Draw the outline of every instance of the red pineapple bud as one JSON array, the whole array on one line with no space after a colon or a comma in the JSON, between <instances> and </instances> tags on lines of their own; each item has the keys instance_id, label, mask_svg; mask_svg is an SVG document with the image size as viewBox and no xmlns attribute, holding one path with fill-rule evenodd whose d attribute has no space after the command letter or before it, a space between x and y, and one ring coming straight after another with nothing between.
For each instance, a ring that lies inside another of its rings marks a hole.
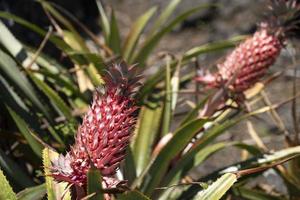
<instances>
[{"instance_id":1,"label":"red pineapple bud","mask_svg":"<svg viewBox=\"0 0 300 200\"><path fill-rule=\"evenodd\" d=\"M242 92L254 85L260 78L264 76L268 68L274 63L280 52L282 48L282 46L278 38L271 34L269 34L267 30L263 28L255 33L253 36L249 38L241 44L230 54L226 58L225 62L218 65L218 73L222 81L233 81L228 88L236 92Z\"/></svg>"},{"instance_id":2,"label":"red pineapple bud","mask_svg":"<svg viewBox=\"0 0 300 200\"><path fill-rule=\"evenodd\" d=\"M104 87L98 88L94 95L92 104L89 110L83 119L82 125L78 129L75 142L66 156L60 156L59 159L53 162L52 176L58 181L65 181L80 186L86 185L87 173L92 164L101 171L104 181L104 187L109 187L112 182L111 178L115 173L121 162L124 158L126 149L128 145L131 134L136 123L136 114L137 108L134 100L132 96L137 88L140 77L136 75L136 68L132 67L128 69L125 63L112 65L105 75L104 79L106 83Z\"/></svg>"},{"instance_id":3,"label":"red pineapple bud","mask_svg":"<svg viewBox=\"0 0 300 200\"><path fill-rule=\"evenodd\" d=\"M214 74L209 74L202 76L197 76L195 80L204 83L211 87L221 88L223 84L227 84L229 90L235 94L239 94L250 88L264 76L268 68L275 62L278 57L287 37L293 36L299 27L300 18L299 17L300 7L295 0L273 0L273 4L271 6L272 14L272 18L265 22L260 24L259 30L255 32L254 35L242 43L236 48L226 57L224 62L217 65L218 71Z\"/></svg>"}]
</instances>

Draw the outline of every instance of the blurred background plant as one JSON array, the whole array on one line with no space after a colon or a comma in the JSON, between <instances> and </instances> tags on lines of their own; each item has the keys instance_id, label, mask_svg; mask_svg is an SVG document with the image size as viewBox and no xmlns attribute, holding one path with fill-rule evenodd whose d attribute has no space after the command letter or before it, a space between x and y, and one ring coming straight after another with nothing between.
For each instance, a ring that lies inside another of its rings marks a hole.
<instances>
[{"instance_id":1,"label":"blurred background plant","mask_svg":"<svg viewBox=\"0 0 300 200\"><path fill-rule=\"evenodd\" d=\"M112 61L124 60L129 64L138 64L139 71L144 73L143 85L136 96L140 110L136 127L125 159L120 170L124 179L129 181L125 193L116 195L121 199L218 199L225 195L230 199L297 199L299 195L299 159L294 159L286 164L281 163L300 153L298 133L297 86L297 67L298 59L295 46L288 45L282 54L281 69L267 75L265 79L246 92L246 109L233 104L213 117L199 119L198 114L214 91L197 85L193 80L197 70L202 64L216 63L216 57L227 49L234 47L247 36L237 36L222 40L216 40L217 36L206 43L196 43L189 49L184 46L184 52L155 50L167 35L175 32L174 36L162 45L168 45L177 41L176 37L179 27L194 25L207 28L211 12L227 9L223 2L194 5L191 9L181 10L184 2L180 0L171 0L165 5L152 7L136 18L129 28L120 25L126 13L118 12L109 5L104 6L99 0L92 1L99 14L99 25L101 32L97 35L87 27L90 23L80 21L71 12L51 1L38 0L34 5L50 24L47 28L38 26L23 18L6 11L0 11L0 61L1 112L0 119L1 148L0 153L0 187L0 199L70 199L71 195L65 183L57 183L48 175L51 163L60 153L64 153L74 141L74 136L84 113L88 110L94 89L105 82L101 78L102 73ZM103 199L100 181L94 177L100 177L97 170L89 170L88 199ZM274 99L269 98L267 86L284 88L283 84L284 76L290 76L289 96L280 94ZM23 33L29 32L40 40L21 42L7 26L11 23L20 25ZM214 170L200 170L213 157L217 160L212 163ZM279 139L280 149L265 143L275 137ZM263 183L263 177L270 179L269 173L276 178L271 185ZM282 110L286 113L291 113L291 117L283 120L278 110ZM286 186L278 189L275 183L280 181ZM267 130L267 125L274 123L273 129ZM188 150L187 146L191 146L191 140L194 144L193 148ZM186 37L178 39L185 41L191 39ZM235 133L228 138L230 131ZM195 137L198 132L203 134ZM201 36L192 34L196 38Z\"/></svg>"}]
</instances>

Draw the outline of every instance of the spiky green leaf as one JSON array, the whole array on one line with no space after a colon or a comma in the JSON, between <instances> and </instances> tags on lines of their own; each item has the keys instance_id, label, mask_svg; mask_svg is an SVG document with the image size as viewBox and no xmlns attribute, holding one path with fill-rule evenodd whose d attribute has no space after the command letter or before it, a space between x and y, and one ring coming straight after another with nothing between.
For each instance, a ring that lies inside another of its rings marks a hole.
<instances>
[{"instance_id":1,"label":"spiky green leaf","mask_svg":"<svg viewBox=\"0 0 300 200\"><path fill-rule=\"evenodd\" d=\"M103 200L104 198L102 191L102 187L101 186L102 182L102 178L99 170L94 167L91 167L88 172L87 177L88 177L87 184L87 194L92 196L88 199L91 200Z\"/></svg>"},{"instance_id":2,"label":"spiky green leaf","mask_svg":"<svg viewBox=\"0 0 300 200\"><path fill-rule=\"evenodd\" d=\"M233 185L237 180L237 176L234 174L230 173L226 173L219 178L206 189L202 191L199 192L194 199L209 200L219 200Z\"/></svg>"},{"instance_id":3,"label":"spiky green leaf","mask_svg":"<svg viewBox=\"0 0 300 200\"><path fill-rule=\"evenodd\" d=\"M0 199L7 200L17 200L16 194L13 191L1 169L0 170L0 189L1 187L0 194Z\"/></svg>"},{"instance_id":4,"label":"spiky green leaf","mask_svg":"<svg viewBox=\"0 0 300 200\"><path fill-rule=\"evenodd\" d=\"M17 196L18 200L42 200L46 194L46 189L45 184L42 184L40 185L28 188L25 189L18 193Z\"/></svg>"}]
</instances>

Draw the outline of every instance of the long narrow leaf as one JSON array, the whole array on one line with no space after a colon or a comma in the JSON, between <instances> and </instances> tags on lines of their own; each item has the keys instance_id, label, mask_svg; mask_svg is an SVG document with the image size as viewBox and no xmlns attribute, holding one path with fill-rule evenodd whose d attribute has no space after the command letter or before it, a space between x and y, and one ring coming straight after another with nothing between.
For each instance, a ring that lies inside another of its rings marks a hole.
<instances>
[{"instance_id":1,"label":"long narrow leaf","mask_svg":"<svg viewBox=\"0 0 300 200\"><path fill-rule=\"evenodd\" d=\"M199 110L201 110L201 109L205 104L209 98L209 95L208 95L202 99L195 107L195 108L192 109L185 117L180 124L183 125L190 121L191 120L195 119L198 115L199 114Z\"/></svg>"},{"instance_id":2,"label":"long narrow leaf","mask_svg":"<svg viewBox=\"0 0 300 200\"><path fill-rule=\"evenodd\" d=\"M162 106L158 104L160 103L155 103L151 107L143 106L139 115L136 135L135 136L134 138L133 153L135 160L136 165L137 175L140 175L142 171L150 160L151 152L154 140L156 136L160 126L160 121L162 113Z\"/></svg>"},{"instance_id":3,"label":"long narrow leaf","mask_svg":"<svg viewBox=\"0 0 300 200\"><path fill-rule=\"evenodd\" d=\"M124 179L128 181L128 185L130 186L133 183L137 176L137 173L135 161L133 154L132 147L128 147L126 151L126 155L124 161L124 165L122 169L123 173Z\"/></svg>"},{"instance_id":4,"label":"long narrow leaf","mask_svg":"<svg viewBox=\"0 0 300 200\"><path fill-rule=\"evenodd\" d=\"M6 75L14 85L18 87L19 91L23 93L27 98L31 100L34 105L46 116L49 118L51 118L49 114L49 112L41 102L34 89L25 75L20 72L14 60L5 53L4 52L0 50L0 71Z\"/></svg>"},{"instance_id":5,"label":"long narrow leaf","mask_svg":"<svg viewBox=\"0 0 300 200\"><path fill-rule=\"evenodd\" d=\"M46 182L47 196L48 200L55 200L59 199L64 200L71 200L71 195L69 191L66 192L64 196L63 195L66 189L67 190L67 184L62 182L63 183L58 183L54 181L54 179L49 175L51 174L50 170L52 166L51 163L54 159L57 159L59 155L55 152L47 148L46 147L43 151L43 160L44 170Z\"/></svg>"},{"instance_id":6,"label":"long narrow leaf","mask_svg":"<svg viewBox=\"0 0 300 200\"><path fill-rule=\"evenodd\" d=\"M146 41L145 42L142 48L139 52L134 58L134 63L138 63L141 65L139 66L144 66L144 64L146 60L155 47L159 42L162 37L169 32L178 24L184 20L189 16L194 13L199 11L202 9L206 8L211 7L211 4L206 4L191 9L187 11L186 11L178 16L173 20L169 23L163 28Z\"/></svg>"},{"instance_id":7,"label":"long narrow leaf","mask_svg":"<svg viewBox=\"0 0 300 200\"><path fill-rule=\"evenodd\" d=\"M111 30L109 21L105 11L101 3L101 0L96 0L97 8L98 6L99 13L101 17L101 27L104 33L104 38L105 36L106 43L109 43L110 34L110 30Z\"/></svg>"},{"instance_id":8,"label":"long narrow leaf","mask_svg":"<svg viewBox=\"0 0 300 200\"><path fill-rule=\"evenodd\" d=\"M108 43L110 47L114 52L117 56L118 55L121 53L121 43L120 34L118 26L118 24L114 11L112 10L110 25L110 32L109 43Z\"/></svg>"},{"instance_id":9,"label":"long narrow leaf","mask_svg":"<svg viewBox=\"0 0 300 200\"><path fill-rule=\"evenodd\" d=\"M33 75L30 71L29 74L30 74L32 79L35 83L45 95L49 96L48 97L55 107L57 107L66 118L66 119L71 120L73 119L73 117L71 113L71 110L60 97L55 91L44 82L34 76Z\"/></svg>"},{"instance_id":10,"label":"long narrow leaf","mask_svg":"<svg viewBox=\"0 0 300 200\"><path fill-rule=\"evenodd\" d=\"M18 193L17 196L18 200L42 200L46 194L46 189L45 184L42 184L40 185L28 188L25 189Z\"/></svg>"},{"instance_id":11,"label":"long narrow leaf","mask_svg":"<svg viewBox=\"0 0 300 200\"><path fill-rule=\"evenodd\" d=\"M281 197L272 195L262 191L251 189L250 189L243 187L234 187L233 190L233 194L234 192L235 196L242 197L243 199L252 200L288 200L285 198Z\"/></svg>"},{"instance_id":12,"label":"long narrow leaf","mask_svg":"<svg viewBox=\"0 0 300 200\"><path fill-rule=\"evenodd\" d=\"M13 56L17 56L17 55L23 48L21 44L9 31L2 21L0 21L0 42Z\"/></svg>"},{"instance_id":13,"label":"long narrow leaf","mask_svg":"<svg viewBox=\"0 0 300 200\"><path fill-rule=\"evenodd\" d=\"M93 195L88 199L93 200L103 200L104 198L102 191L102 186L101 188L102 180L101 175L99 170L94 167L90 168L87 175L88 178L87 183L87 194L89 195Z\"/></svg>"},{"instance_id":14,"label":"long narrow leaf","mask_svg":"<svg viewBox=\"0 0 300 200\"><path fill-rule=\"evenodd\" d=\"M189 170L187 167L188 163L189 165L188 159L189 161L197 159L197 161L196 161L198 164L202 162L208 158L208 157L221 150L227 146L226 143L215 143L217 144L210 145L202 150L198 152L199 156L194 155L194 159L193 156L186 160L187 156L185 156L179 160L176 164L165 177L162 181L161 186L165 187L164 186L176 184L177 181L189 172ZM172 189L165 190L161 195L161 200L166 200L171 198L174 199L175 195L179 196L181 194L178 194L184 190L184 187L180 188Z\"/></svg>"},{"instance_id":15,"label":"long narrow leaf","mask_svg":"<svg viewBox=\"0 0 300 200\"><path fill-rule=\"evenodd\" d=\"M21 188L33 186L34 184L34 183L31 179L18 165L18 164L9 157L0 149L0 168L5 172L7 177L17 185L19 185Z\"/></svg>"},{"instance_id":16,"label":"long narrow leaf","mask_svg":"<svg viewBox=\"0 0 300 200\"><path fill-rule=\"evenodd\" d=\"M171 139L163 148L147 169L143 172L144 176L142 176L143 180L142 182L141 189L146 195L151 195L157 185L159 184L163 177L164 172L165 173L170 162L180 151L182 151L189 142L194 136L203 126L207 120L203 119L197 119L193 121L180 128L176 131Z\"/></svg>"},{"instance_id":17,"label":"long narrow leaf","mask_svg":"<svg viewBox=\"0 0 300 200\"><path fill-rule=\"evenodd\" d=\"M164 24L174 12L178 5L181 1L182 0L171 0L166 8L164 8L160 15L155 21L152 27L149 35L151 36L159 30L161 26L165 25Z\"/></svg>"},{"instance_id":18,"label":"long narrow leaf","mask_svg":"<svg viewBox=\"0 0 300 200\"><path fill-rule=\"evenodd\" d=\"M17 61L22 64L22 66L26 68L31 61L32 59L28 56L28 52L25 50L23 46L14 36L8 29L4 24L4 23L0 21L0 44L4 46L3 47L7 49L10 54L14 56ZM36 63L32 63L30 67L32 68L30 69L37 69L39 68L37 64L36 66Z\"/></svg>"},{"instance_id":19,"label":"long narrow leaf","mask_svg":"<svg viewBox=\"0 0 300 200\"><path fill-rule=\"evenodd\" d=\"M198 47L196 47L184 53L182 61L182 65L183 65L188 61L193 58L202 54L223 50L228 48L233 47L238 43L245 39L245 37L234 37L234 38L227 40L211 43L205 44ZM155 88L156 84L163 80L165 72L165 67L161 67L160 70L149 78L147 80L140 91L139 92L138 99L142 99L150 92ZM174 69L178 63L178 61L176 61L171 63L171 68Z\"/></svg>"},{"instance_id":20,"label":"long narrow leaf","mask_svg":"<svg viewBox=\"0 0 300 200\"><path fill-rule=\"evenodd\" d=\"M126 61L131 62L131 58L134 51L136 45L141 34L152 15L155 13L156 9L154 6L153 8L149 9L145 14L138 18L134 24L133 25L127 38L123 48L123 57Z\"/></svg>"},{"instance_id":21,"label":"long narrow leaf","mask_svg":"<svg viewBox=\"0 0 300 200\"><path fill-rule=\"evenodd\" d=\"M134 190L134 191L125 192L125 193L118 196L118 199L121 200L149 200L151 199L138 191Z\"/></svg>"},{"instance_id":22,"label":"long narrow leaf","mask_svg":"<svg viewBox=\"0 0 300 200\"><path fill-rule=\"evenodd\" d=\"M69 56L75 63L80 64L90 64L88 63L87 62L88 58L75 55L71 55L74 51L74 46L71 47L69 44L60 38L56 36L51 35L49 38L49 42L50 41ZM17 23L30 29L42 36L46 36L47 32L35 25L19 17L9 13L0 11L0 17L7 19L13 20ZM82 38L80 39L77 37L81 37L77 34L75 34L69 31L70 32L66 31L64 33L64 39L69 42L73 40L73 45L75 40L77 45L77 47L83 48L83 50L88 52L88 50ZM87 71L90 77L95 85L100 85L102 82L98 72L97 71L93 65L88 65ZM78 49L76 50L80 50L82 49Z\"/></svg>"},{"instance_id":23,"label":"long narrow leaf","mask_svg":"<svg viewBox=\"0 0 300 200\"><path fill-rule=\"evenodd\" d=\"M164 108L162 124L162 129L161 133L163 136L169 133L170 126L171 122L172 112L172 95L171 90L172 92L171 79L171 73L170 64L168 60L167 62L166 70L165 87L165 95Z\"/></svg>"},{"instance_id":24,"label":"long narrow leaf","mask_svg":"<svg viewBox=\"0 0 300 200\"><path fill-rule=\"evenodd\" d=\"M31 133L27 126L26 122L23 119L18 116L18 114L13 111L12 108L11 108L7 106L7 108L11 116L15 122L20 131L21 132L28 143L33 151L37 156L41 157L42 153L43 146L42 148L42 146Z\"/></svg>"},{"instance_id":25,"label":"long narrow leaf","mask_svg":"<svg viewBox=\"0 0 300 200\"><path fill-rule=\"evenodd\" d=\"M72 34L76 41L76 44L80 46L81 49L85 51L89 51L89 50L86 45L83 37L81 37L79 33L68 19L65 17L52 6L51 3L43 0L39 1L45 10L46 10L52 15L62 24L66 27L68 31L67 32ZM63 32L64 36L66 35Z\"/></svg>"},{"instance_id":26,"label":"long narrow leaf","mask_svg":"<svg viewBox=\"0 0 300 200\"><path fill-rule=\"evenodd\" d=\"M29 29L37 33L42 36L44 36L48 33L36 25L31 23L28 21L24 20L24 19L10 13L5 12L1 11L0 12L0 17L5 19L12 20L21 25L28 28ZM56 36L50 36L49 40L55 44L55 45L61 49L66 51L71 49L68 44L67 44L62 40Z\"/></svg>"},{"instance_id":27,"label":"long narrow leaf","mask_svg":"<svg viewBox=\"0 0 300 200\"><path fill-rule=\"evenodd\" d=\"M73 51L67 53L73 58L75 58L79 57L83 59L84 60L80 63L78 63L80 67L84 68L85 65L86 69L87 70L84 70L88 76L88 77L94 85L94 86L101 85L102 83L102 81L98 72L96 68L93 63L89 61L90 57L88 55L89 51L85 45L86 44L81 44L80 40L78 38L79 36L75 35L77 34L69 31L64 30L64 39L67 44L74 49ZM74 54L74 50L77 51L82 52L84 53L82 54Z\"/></svg>"},{"instance_id":28,"label":"long narrow leaf","mask_svg":"<svg viewBox=\"0 0 300 200\"><path fill-rule=\"evenodd\" d=\"M16 194L13 191L2 171L0 168L0 189L1 187L0 194L0 199L7 200L17 200Z\"/></svg>"},{"instance_id":29,"label":"long narrow leaf","mask_svg":"<svg viewBox=\"0 0 300 200\"><path fill-rule=\"evenodd\" d=\"M87 105L86 103L88 102L86 97L79 91L78 86L77 88L74 82L73 82L67 77L60 73L53 73L48 71L48 70L41 69L37 72L39 73L47 77L45 78L54 84L56 84L54 85L60 89L57 89L61 91L64 93L68 96L70 96L74 95L75 97L75 99L71 98L68 100L70 101L78 99L80 99L81 103L86 106Z\"/></svg>"},{"instance_id":30,"label":"long narrow leaf","mask_svg":"<svg viewBox=\"0 0 300 200\"><path fill-rule=\"evenodd\" d=\"M1 75L0 76L0 88L1 94L0 99L1 103L6 105L14 109L28 124L30 124L33 129L36 130L41 131L39 130L39 126L36 122L38 121L38 118L30 113L29 111L30 111L29 107L25 104L24 99L21 98L16 92L6 79Z\"/></svg>"},{"instance_id":31,"label":"long narrow leaf","mask_svg":"<svg viewBox=\"0 0 300 200\"><path fill-rule=\"evenodd\" d=\"M297 147L292 147L284 149L278 151L273 153L260 155L242 162L237 163L223 168L212 173L196 181L207 181L215 178L223 174L232 172L233 173L238 171L247 169L259 166L262 166L266 164L286 159L296 155L300 155L300 146L295 146ZM198 186L193 185L180 196L179 198L183 197L189 199L195 195L201 188Z\"/></svg>"},{"instance_id":32,"label":"long narrow leaf","mask_svg":"<svg viewBox=\"0 0 300 200\"><path fill-rule=\"evenodd\" d=\"M238 148L244 149L251 153L251 154L256 155L260 153L260 152L257 148L241 143L235 142L229 143L225 143L221 142L219 143L213 144L206 147L200 150L199 151L199 146L195 146L191 151L187 153L177 162L175 167L170 170L170 171L164 179L162 183L162 187L168 184L171 185L175 183L174 181L177 181L189 173L189 169L199 166L201 163L218 151L230 146L234 146ZM192 165L190 165L191 160L192 161L193 161Z\"/></svg>"},{"instance_id":33,"label":"long narrow leaf","mask_svg":"<svg viewBox=\"0 0 300 200\"><path fill-rule=\"evenodd\" d=\"M194 199L209 200L219 200L233 185L237 180L237 176L235 174L227 173L222 176L213 183L206 189L198 193Z\"/></svg>"}]
</instances>

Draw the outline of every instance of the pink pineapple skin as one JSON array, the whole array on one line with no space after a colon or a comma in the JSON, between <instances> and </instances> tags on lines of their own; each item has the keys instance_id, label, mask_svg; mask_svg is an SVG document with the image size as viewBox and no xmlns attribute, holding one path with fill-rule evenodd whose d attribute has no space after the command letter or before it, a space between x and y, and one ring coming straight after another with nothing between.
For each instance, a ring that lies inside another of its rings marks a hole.
<instances>
[{"instance_id":1,"label":"pink pineapple skin","mask_svg":"<svg viewBox=\"0 0 300 200\"><path fill-rule=\"evenodd\" d=\"M196 76L195 80L201 83L203 83L210 87L219 88L226 86L227 89L234 94L239 95L251 87L261 79L265 75L267 70L272 66L278 57L282 49L285 45L287 39L294 37L299 37L300 23L300 5L298 0L272 0L268 6L269 10L268 17L264 22L260 23L257 31L250 37L243 42L230 53L225 59L225 61L217 65L217 72L213 74L201 75Z\"/></svg>"},{"instance_id":2,"label":"pink pineapple skin","mask_svg":"<svg viewBox=\"0 0 300 200\"><path fill-rule=\"evenodd\" d=\"M124 62L120 64L115 64L109 68L104 77L106 84L95 91L92 104L90 108L84 117L81 125L78 129L75 139L75 143L66 156L60 155L58 159L54 161L51 175L55 180L68 182L80 186L86 185L87 179L87 172L93 164L102 174L104 181L104 187L111 187L111 184L118 183L118 181L113 181L116 171L125 156L126 147L128 146L131 135L136 123L136 114L138 108L132 94L134 93L139 84L140 76L136 75L136 71L134 67L128 68Z\"/></svg>"},{"instance_id":3,"label":"pink pineapple skin","mask_svg":"<svg viewBox=\"0 0 300 200\"><path fill-rule=\"evenodd\" d=\"M198 81L206 84L211 87L219 88L228 83L230 83L228 87L232 92L236 93L240 93L250 88L264 76L269 67L273 65L279 55L281 50L283 46L278 38L272 34L269 34L267 29L262 28L258 31L251 37L247 39L232 51L225 59L225 61L217 65L218 71L214 74L208 74L203 76L199 76L195 78L197 82Z\"/></svg>"}]
</instances>

